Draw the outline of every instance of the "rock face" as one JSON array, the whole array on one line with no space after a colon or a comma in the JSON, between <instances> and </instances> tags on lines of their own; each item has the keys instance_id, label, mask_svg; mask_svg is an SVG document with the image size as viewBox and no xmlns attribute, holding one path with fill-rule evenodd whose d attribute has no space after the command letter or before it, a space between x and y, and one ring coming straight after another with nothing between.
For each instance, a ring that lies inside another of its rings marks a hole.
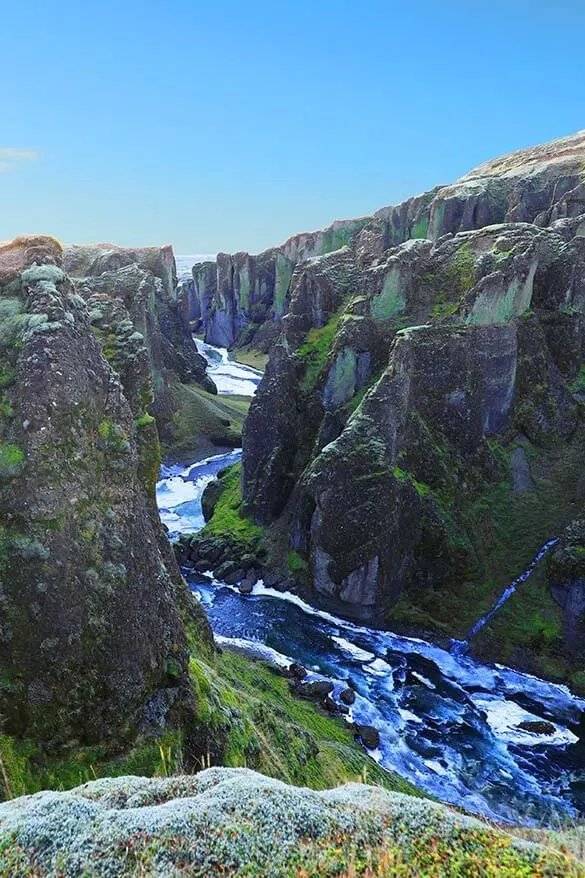
<instances>
[{"instance_id":1,"label":"rock face","mask_svg":"<svg viewBox=\"0 0 585 878\"><path fill-rule=\"evenodd\" d=\"M439 240L442 236L508 222L524 222L543 228L559 220L573 219L585 214L585 185L582 172L585 131L552 143L515 153L483 164L452 185L442 186L395 206L386 207L369 217L335 223L326 230L294 236L282 245L255 256L244 253L219 255L216 262L207 262L193 267L194 284L184 288L184 312L201 326L209 343L224 347L251 344L263 351L269 351L276 341L282 317L287 313L292 296L292 282L296 266L308 259L324 255L347 245L371 256L380 256L392 247L414 239Z\"/></svg>"},{"instance_id":2,"label":"rock face","mask_svg":"<svg viewBox=\"0 0 585 878\"><path fill-rule=\"evenodd\" d=\"M289 307L260 388L252 403L244 434L243 495L248 511L257 522L288 534L288 546L309 564L303 584L349 613L366 609L377 622L396 623L406 605L430 628L439 619L446 630L465 629L464 610L452 597L465 586L489 600L488 575L514 576L512 566L495 566L495 555L514 557L517 574L539 546L571 518L571 505L582 501L583 431L581 411L585 314L585 212L582 170L585 159L585 133L488 163L455 183L380 212L340 250L297 263L291 282ZM535 511L519 538L505 548L524 502Z\"/></svg>"},{"instance_id":3,"label":"rock face","mask_svg":"<svg viewBox=\"0 0 585 878\"><path fill-rule=\"evenodd\" d=\"M62 249L53 239L21 239L0 248L0 676L0 711L4 732L56 745L70 741L123 743L142 729L160 727L182 712L189 698L186 623L196 632L200 643L211 641L204 615L189 597L161 527L154 501L154 487L160 456L156 426L146 410L153 398L148 372L142 371L142 353L119 374L111 368L92 329L90 312L62 267Z\"/></svg>"},{"instance_id":4,"label":"rock face","mask_svg":"<svg viewBox=\"0 0 585 878\"><path fill-rule=\"evenodd\" d=\"M112 245L67 246L63 258L64 269L75 281L76 290L87 302L93 331L99 339L110 362L126 381L125 386L134 381L133 395L140 395L144 382L155 389L152 409L162 441L169 447L177 434L176 417L187 398L181 392L181 385L196 384L208 392L216 393L215 385L206 373L206 361L197 351L189 326L179 303L175 263L172 247L132 249L116 247Z\"/></svg>"},{"instance_id":5,"label":"rock face","mask_svg":"<svg viewBox=\"0 0 585 878\"><path fill-rule=\"evenodd\" d=\"M291 280L296 264L310 257L333 251L347 244L364 225L368 219L357 219L348 221L337 222L324 231L300 234L291 238L280 247L273 248L255 256L247 253L227 254L219 253L216 262L205 262L193 266L193 284L183 287L183 308L189 319L198 323L205 334L205 341L213 345L230 348L236 344L243 346L251 343L260 350L266 352L272 348L278 334L281 319L288 309Z\"/></svg>"},{"instance_id":6,"label":"rock face","mask_svg":"<svg viewBox=\"0 0 585 878\"><path fill-rule=\"evenodd\" d=\"M567 527L560 542L551 556L548 565L548 575L553 597L562 608L564 615L565 639L571 652L578 661L582 659L585 646L585 520L573 520Z\"/></svg>"}]
</instances>

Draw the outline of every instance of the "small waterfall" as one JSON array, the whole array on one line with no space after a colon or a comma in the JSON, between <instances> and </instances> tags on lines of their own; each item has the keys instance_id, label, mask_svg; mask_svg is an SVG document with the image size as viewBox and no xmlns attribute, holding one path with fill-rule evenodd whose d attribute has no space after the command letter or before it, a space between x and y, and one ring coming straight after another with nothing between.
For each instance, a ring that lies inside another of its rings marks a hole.
<instances>
[{"instance_id":1,"label":"small waterfall","mask_svg":"<svg viewBox=\"0 0 585 878\"><path fill-rule=\"evenodd\" d=\"M478 620L472 628L467 638L460 641L453 639L450 652L455 655L464 655L469 649L471 639L476 635L495 614L516 590L519 585L528 579L544 556L548 553L551 548L559 542L559 538L555 538L544 544L526 570L515 579L503 592L494 607Z\"/></svg>"}]
</instances>

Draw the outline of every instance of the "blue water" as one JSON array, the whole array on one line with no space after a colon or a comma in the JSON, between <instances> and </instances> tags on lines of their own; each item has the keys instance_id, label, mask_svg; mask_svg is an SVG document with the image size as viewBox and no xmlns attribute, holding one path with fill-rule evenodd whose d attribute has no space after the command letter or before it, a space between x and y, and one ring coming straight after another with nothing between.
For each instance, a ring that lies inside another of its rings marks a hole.
<instances>
[{"instance_id":1,"label":"blue water","mask_svg":"<svg viewBox=\"0 0 585 878\"><path fill-rule=\"evenodd\" d=\"M359 694L347 720L375 725L381 736L380 749L369 754L383 766L394 771L440 799L497 819L536 825L563 823L585 813L585 751L577 735L585 701L572 695L568 689L498 665L483 665L467 655L454 654L427 642L355 624L309 606L294 595L275 592L259 583L249 597L207 575L192 575L185 571L195 598L202 602L218 641L246 647L269 660L286 666L293 660L304 664L313 676L328 678L335 683L334 698L350 679ZM201 492L214 473L240 457L237 450L184 467L163 468L157 492L161 516L173 534L202 527ZM548 734L538 734L518 728L522 721L547 720L551 726Z\"/></svg>"}]
</instances>

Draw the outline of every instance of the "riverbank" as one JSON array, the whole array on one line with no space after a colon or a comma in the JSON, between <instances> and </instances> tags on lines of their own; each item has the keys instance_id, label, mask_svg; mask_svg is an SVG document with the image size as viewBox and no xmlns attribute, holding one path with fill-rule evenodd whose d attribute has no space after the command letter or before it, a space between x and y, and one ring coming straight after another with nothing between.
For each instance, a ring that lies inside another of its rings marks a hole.
<instances>
[{"instance_id":1,"label":"riverbank","mask_svg":"<svg viewBox=\"0 0 585 878\"><path fill-rule=\"evenodd\" d=\"M306 604L296 595L278 592L259 582L251 587L251 594L242 596L236 584L229 585L212 576L185 570L191 590L202 603L215 635L261 654L278 655L286 665L295 662L309 670L308 681L329 681L332 701L343 709L340 695L350 679L357 696L347 716L349 722L376 727L380 735L380 746L370 754L381 764L432 795L478 813L512 822L541 823L562 821L585 810L580 787L585 761L578 737L580 716L585 704L564 688L504 667L484 665L467 656L456 656L434 644L352 623ZM171 485L168 478L159 482L159 499L165 497L161 513L172 534L195 530L202 524L201 495L212 476L208 460L173 472ZM213 471L235 462L233 453L213 460Z\"/></svg>"},{"instance_id":2,"label":"riverbank","mask_svg":"<svg viewBox=\"0 0 585 878\"><path fill-rule=\"evenodd\" d=\"M580 791L585 757L580 739L580 717L585 705L565 688L502 666L484 664L467 655L456 655L428 640L400 635L346 620L310 605L294 594L266 587L255 555L247 554L245 565L225 560L222 539L215 546L213 527L206 527L206 548L188 563L197 570L185 570L191 590L202 603L217 638L261 656L275 656L286 665L295 663L308 669L307 682L330 683L329 699L349 723L375 727L380 737L379 744L370 754L379 764L440 799L492 818L538 824L572 818L585 811L585 798ZM239 461L239 452L231 452L164 472L157 491L161 516L172 538L203 529L201 498L206 487L218 471ZM220 502L223 517L232 515L224 529L235 540L243 527L246 539L255 535L254 526L239 516L240 494L226 483ZM235 379L246 381L224 351L216 353L216 361L227 373L228 388ZM339 696L350 680L357 696L348 711ZM247 594L240 594L239 582L245 583ZM296 558L291 556L289 566L294 569Z\"/></svg>"}]
</instances>

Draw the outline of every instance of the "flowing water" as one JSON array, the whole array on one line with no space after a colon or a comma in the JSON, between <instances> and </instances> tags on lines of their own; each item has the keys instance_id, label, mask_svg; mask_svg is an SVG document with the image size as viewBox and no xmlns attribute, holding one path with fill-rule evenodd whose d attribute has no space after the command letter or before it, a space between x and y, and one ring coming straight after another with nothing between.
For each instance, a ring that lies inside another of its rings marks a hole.
<instances>
[{"instance_id":1,"label":"flowing water","mask_svg":"<svg viewBox=\"0 0 585 878\"><path fill-rule=\"evenodd\" d=\"M262 378L263 373L251 367L232 361L226 348L213 347L198 339L194 339L198 349L208 362L207 372L215 383L219 394L232 395L253 396Z\"/></svg>"},{"instance_id":2,"label":"flowing water","mask_svg":"<svg viewBox=\"0 0 585 878\"><path fill-rule=\"evenodd\" d=\"M518 576L512 583L505 588L500 597L492 609L485 614L475 623L466 639L461 641L457 640L452 640L451 652L455 654L464 654L469 651L471 639L481 630L516 591L518 586L526 581L532 574L541 561L551 549L559 542L559 537L547 541L541 548L525 571Z\"/></svg>"},{"instance_id":3,"label":"flowing water","mask_svg":"<svg viewBox=\"0 0 585 878\"><path fill-rule=\"evenodd\" d=\"M485 665L464 654L454 654L427 642L355 624L314 608L292 594L277 592L258 583L250 596L242 596L237 589L206 575L186 575L194 596L203 603L218 642L247 646L270 661L287 666L293 659L309 669L311 678L333 680L335 699L350 680L358 693L347 720L376 726L382 742L370 755L385 767L394 770L437 798L498 819L529 824L558 824L585 813L585 749L578 737L585 701L574 697L568 689L498 665ZM182 467L164 467L156 491L162 518L169 528L171 538L181 532L198 530L203 524L200 501L204 487L217 471L238 459L241 451L233 451ZM221 352L221 365L236 381L247 381ZM540 722L540 726L519 728L525 722Z\"/></svg>"}]
</instances>

